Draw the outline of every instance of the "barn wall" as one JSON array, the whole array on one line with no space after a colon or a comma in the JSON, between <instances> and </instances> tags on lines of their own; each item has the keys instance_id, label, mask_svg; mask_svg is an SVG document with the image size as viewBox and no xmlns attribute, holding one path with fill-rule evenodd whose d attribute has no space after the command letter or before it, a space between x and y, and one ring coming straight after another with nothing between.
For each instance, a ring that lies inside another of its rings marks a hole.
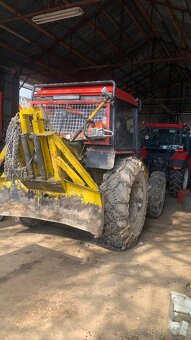
<instances>
[{"instance_id":1,"label":"barn wall","mask_svg":"<svg viewBox=\"0 0 191 340\"><path fill-rule=\"evenodd\" d=\"M18 112L19 102L19 69L11 69L9 70L0 68L0 90L2 93L2 98L3 96L2 103L2 121L3 135L3 139L5 136L6 130L10 120L12 116L13 116Z\"/></svg>"}]
</instances>

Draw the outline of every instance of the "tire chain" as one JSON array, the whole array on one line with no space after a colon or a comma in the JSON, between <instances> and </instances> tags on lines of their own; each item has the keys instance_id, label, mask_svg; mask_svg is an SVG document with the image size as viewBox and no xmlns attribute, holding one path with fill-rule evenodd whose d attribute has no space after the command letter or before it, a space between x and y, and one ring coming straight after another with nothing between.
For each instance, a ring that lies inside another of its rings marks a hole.
<instances>
[{"instance_id":1,"label":"tire chain","mask_svg":"<svg viewBox=\"0 0 191 340\"><path fill-rule=\"evenodd\" d=\"M21 131L20 122L18 114L16 114L11 120L7 129L5 141L6 145L6 152L4 166L4 172L7 178L11 180L12 181L14 181L19 178L25 178L26 176L26 166L24 167L19 167L18 155L20 142L20 137Z\"/></svg>"}]
</instances>

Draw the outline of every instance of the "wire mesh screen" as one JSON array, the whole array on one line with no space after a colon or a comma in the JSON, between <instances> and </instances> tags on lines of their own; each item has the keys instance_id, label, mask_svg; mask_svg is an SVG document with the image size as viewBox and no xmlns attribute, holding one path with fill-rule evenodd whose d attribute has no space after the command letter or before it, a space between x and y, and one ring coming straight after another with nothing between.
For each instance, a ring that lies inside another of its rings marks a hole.
<instances>
[{"instance_id":1,"label":"wire mesh screen","mask_svg":"<svg viewBox=\"0 0 191 340\"><path fill-rule=\"evenodd\" d=\"M95 110L98 105L97 103L90 103L86 104L82 103L68 104L58 104L52 103L50 104L45 104L41 105L48 119L51 126L52 130L60 134L68 134L76 131L84 125L85 120L89 117L93 110ZM97 114L94 119L95 122L106 122L106 110L104 106Z\"/></svg>"}]
</instances>

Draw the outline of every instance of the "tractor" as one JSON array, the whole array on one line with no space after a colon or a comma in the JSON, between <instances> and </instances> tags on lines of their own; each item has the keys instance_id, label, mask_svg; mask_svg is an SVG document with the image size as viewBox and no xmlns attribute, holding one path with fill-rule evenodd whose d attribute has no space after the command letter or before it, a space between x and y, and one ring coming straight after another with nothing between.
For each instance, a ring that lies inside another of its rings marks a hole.
<instances>
[{"instance_id":1,"label":"tractor","mask_svg":"<svg viewBox=\"0 0 191 340\"><path fill-rule=\"evenodd\" d=\"M143 123L141 126L141 156L147 167L150 175L149 182L151 183L149 193L150 198L149 201L152 200L152 196L158 191L158 200L155 200L155 206L159 206L158 211L153 203L152 208L148 207L149 216L158 217L162 211L162 206L163 208L166 187L165 182L166 181L169 187L169 192L171 197L177 197L180 190L188 187L190 181L191 159L190 128L185 124L181 124ZM158 216L151 216L156 215Z\"/></svg>"},{"instance_id":2,"label":"tractor","mask_svg":"<svg viewBox=\"0 0 191 340\"><path fill-rule=\"evenodd\" d=\"M143 163L138 157L140 149L139 132L139 114L140 102L130 94L116 87L115 81L100 81L96 82L87 82L34 85L31 104L24 103L22 109L11 121L7 130L5 147L0 155L0 164L4 161L4 173L0 178L0 215L17 217L22 225L30 227L42 225L46 221L52 221L68 225L88 232L101 239L107 247L117 250L124 250L135 245L143 227L147 208L148 191L147 184L147 172Z\"/></svg>"}]
</instances>

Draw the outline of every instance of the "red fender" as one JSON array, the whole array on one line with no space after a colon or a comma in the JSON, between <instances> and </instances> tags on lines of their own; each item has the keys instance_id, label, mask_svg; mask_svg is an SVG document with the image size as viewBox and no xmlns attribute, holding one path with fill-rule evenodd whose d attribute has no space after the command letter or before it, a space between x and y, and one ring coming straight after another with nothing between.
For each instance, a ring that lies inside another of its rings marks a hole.
<instances>
[{"instance_id":1,"label":"red fender","mask_svg":"<svg viewBox=\"0 0 191 340\"><path fill-rule=\"evenodd\" d=\"M142 147L140 151L141 158L144 160L147 158L148 154L149 153L147 148L146 147Z\"/></svg>"},{"instance_id":2,"label":"red fender","mask_svg":"<svg viewBox=\"0 0 191 340\"><path fill-rule=\"evenodd\" d=\"M186 161L188 165L190 170L191 170L191 158L190 154L186 151L175 151L171 158L172 162L173 160L173 165L177 166L176 165L176 161L181 161L179 162L184 163Z\"/></svg>"}]
</instances>

